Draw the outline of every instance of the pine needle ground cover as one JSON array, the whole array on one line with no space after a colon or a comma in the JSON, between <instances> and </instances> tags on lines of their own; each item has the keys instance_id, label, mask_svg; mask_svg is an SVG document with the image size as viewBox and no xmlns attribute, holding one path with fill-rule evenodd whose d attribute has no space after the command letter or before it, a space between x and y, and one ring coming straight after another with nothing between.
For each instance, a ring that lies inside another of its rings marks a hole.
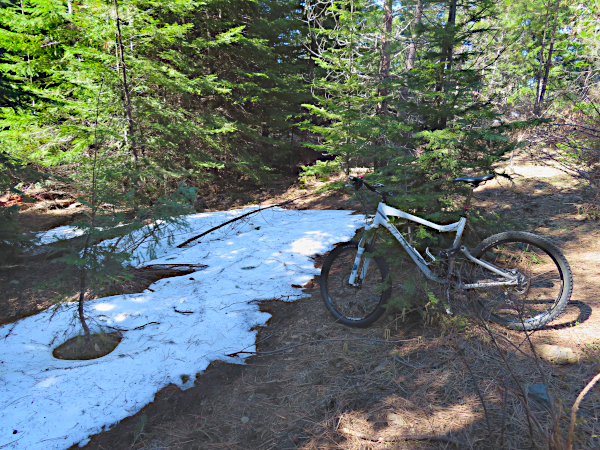
<instances>
[{"instance_id":1,"label":"pine needle ground cover","mask_svg":"<svg viewBox=\"0 0 600 450\"><path fill-rule=\"evenodd\" d=\"M288 211L279 209L266 211L206 236L204 241L179 250L174 245L248 210L240 210L193 215L186 218L191 230L174 229L173 246L165 244L156 250L156 258L146 261L143 245L135 252L140 265L201 264L206 267L192 274L160 280L141 293L101 298L86 302L87 315L92 327L122 332L123 339L114 351L102 358L85 361L56 360L51 354L54 348L79 332L74 305L65 305L0 327L2 363L0 367L2 408L0 418L4 431L0 437L0 446L16 449L63 449L80 442L140 410L154 399L156 392L172 383L184 389L193 386L197 374L215 360L242 363L243 358L229 358L225 355L243 350L252 351L255 347L256 327L266 323L270 315L260 311L257 301L270 299L293 300L306 296L297 288L311 280L318 271L310 257L329 251L336 242L351 239L363 218L348 211Z\"/></svg>"}]
</instances>

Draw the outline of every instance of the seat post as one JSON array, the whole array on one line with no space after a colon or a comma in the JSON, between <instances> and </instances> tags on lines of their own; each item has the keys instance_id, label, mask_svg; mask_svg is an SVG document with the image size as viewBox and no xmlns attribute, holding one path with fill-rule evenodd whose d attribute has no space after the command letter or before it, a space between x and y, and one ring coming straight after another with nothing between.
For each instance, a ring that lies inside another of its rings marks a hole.
<instances>
[{"instance_id":1,"label":"seat post","mask_svg":"<svg viewBox=\"0 0 600 450\"><path fill-rule=\"evenodd\" d=\"M473 194L474 188L473 186L469 186L469 191L466 202L463 209L464 209L462 215L461 213L461 217L467 218L469 213L472 198Z\"/></svg>"}]
</instances>

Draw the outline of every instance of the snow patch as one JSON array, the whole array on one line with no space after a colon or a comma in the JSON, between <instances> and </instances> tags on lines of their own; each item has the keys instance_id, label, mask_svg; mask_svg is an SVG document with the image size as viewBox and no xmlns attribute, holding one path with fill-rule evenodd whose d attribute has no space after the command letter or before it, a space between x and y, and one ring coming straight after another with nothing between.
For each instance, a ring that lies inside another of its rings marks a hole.
<instances>
[{"instance_id":1,"label":"snow patch","mask_svg":"<svg viewBox=\"0 0 600 450\"><path fill-rule=\"evenodd\" d=\"M60 226L44 232L37 233L36 236L39 239L39 243L43 245L49 244L60 240L71 239L83 235L84 230L70 226L66 225L64 226Z\"/></svg>"},{"instance_id":2,"label":"snow patch","mask_svg":"<svg viewBox=\"0 0 600 450\"><path fill-rule=\"evenodd\" d=\"M190 215L185 218L191 229L171 228L155 252L156 258L149 260L145 243L136 250L136 264L202 264L208 266L192 274L160 280L142 293L102 298L86 303L87 314L95 320L94 328L119 329L123 334L123 340L112 353L99 359L86 361L68 361L55 359L52 355L53 348L79 332L75 303L69 304L0 327L0 449L62 450L78 443L85 444L89 437L135 413L153 400L156 392L172 382L184 389L193 386L196 377L214 360L243 363L243 359L224 356L242 350L253 351L257 332L250 329L265 324L271 315L260 311L256 301L276 298L289 301L305 297L303 293L291 285L303 285L320 272L314 266L311 256L330 250L334 244L351 239L364 218L347 211L291 211L271 209L224 227L181 249L175 245L249 210L240 210ZM45 243L58 236L74 236L79 230L60 227L43 234L41 240Z\"/></svg>"}]
</instances>

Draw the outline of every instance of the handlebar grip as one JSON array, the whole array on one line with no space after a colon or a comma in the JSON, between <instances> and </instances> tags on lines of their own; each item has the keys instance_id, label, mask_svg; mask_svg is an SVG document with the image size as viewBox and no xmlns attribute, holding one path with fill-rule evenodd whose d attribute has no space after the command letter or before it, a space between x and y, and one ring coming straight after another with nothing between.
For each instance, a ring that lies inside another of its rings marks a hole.
<instances>
[{"instance_id":1,"label":"handlebar grip","mask_svg":"<svg viewBox=\"0 0 600 450\"><path fill-rule=\"evenodd\" d=\"M375 188L360 177L349 176L349 178L352 182L352 185L356 191L360 189L364 186L373 192L377 192Z\"/></svg>"},{"instance_id":2,"label":"handlebar grip","mask_svg":"<svg viewBox=\"0 0 600 450\"><path fill-rule=\"evenodd\" d=\"M352 182L352 186L355 190L359 191L357 190L361 189L364 183L362 179L362 178L350 176L351 177L349 177Z\"/></svg>"}]
</instances>

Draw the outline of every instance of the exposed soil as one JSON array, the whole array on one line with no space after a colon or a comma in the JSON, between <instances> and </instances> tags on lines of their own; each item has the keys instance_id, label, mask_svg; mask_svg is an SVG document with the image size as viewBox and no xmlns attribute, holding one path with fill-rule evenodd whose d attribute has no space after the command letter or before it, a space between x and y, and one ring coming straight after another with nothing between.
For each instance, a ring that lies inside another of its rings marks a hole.
<instances>
[{"instance_id":1,"label":"exposed soil","mask_svg":"<svg viewBox=\"0 0 600 450\"><path fill-rule=\"evenodd\" d=\"M58 359L71 360L85 360L96 359L105 356L113 351L121 341L122 337L121 333L117 332L111 332L107 333L94 333L87 337L83 335L79 335L69 339L54 349L53 356Z\"/></svg>"},{"instance_id":2,"label":"exposed soil","mask_svg":"<svg viewBox=\"0 0 600 450\"><path fill-rule=\"evenodd\" d=\"M93 438L84 449L132 449L396 449L455 448L484 449L488 448L523 449L536 448L530 439L525 403L545 433L549 427L547 407L551 401L527 389L545 381L555 399L563 401L561 429L566 434L570 406L578 393L600 368L600 341L599 278L600 225L583 186L552 169L528 166L526 161L518 161L515 183L492 181L475 192L475 203L502 212L504 217L521 222L524 229L548 236L565 254L573 271L575 285L572 300L564 314L549 326L531 335L533 343L548 343L572 348L578 355L579 363L561 366L531 359L526 334L490 326L501 352L496 351L489 334L474 322L459 326L444 318L424 321L419 313L403 315L392 310L369 329L353 329L334 323L322 304L317 277L304 291L309 297L293 303L264 302L262 308L274 315L266 327L260 329L257 348L261 354L247 358L245 366L214 362L198 377L194 386L185 391L171 385L157 393L154 401L138 413ZM594 390L584 400L574 448L600 448L600 391ZM360 206L349 196L337 193L295 203L295 208L352 209ZM534 438L540 447L549 448L542 434L534 428ZM36 307L34 292L22 296L22 303ZM293 188L277 198L289 198L302 192ZM397 284L408 275L399 273L392 275ZM323 254L314 261L318 267L324 259Z\"/></svg>"}]
</instances>

